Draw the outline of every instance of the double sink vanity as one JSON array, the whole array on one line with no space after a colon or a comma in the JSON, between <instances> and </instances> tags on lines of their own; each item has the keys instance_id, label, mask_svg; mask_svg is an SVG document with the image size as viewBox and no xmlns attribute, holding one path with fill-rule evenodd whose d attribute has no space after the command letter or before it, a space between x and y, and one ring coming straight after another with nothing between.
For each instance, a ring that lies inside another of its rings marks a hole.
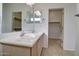
<instances>
[{"instance_id":1,"label":"double sink vanity","mask_svg":"<svg viewBox=\"0 0 79 59\"><path fill-rule=\"evenodd\" d=\"M0 37L0 43L2 46L2 52L4 56L40 56L42 51L43 45L43 33L42 32L36 33L27 33L22 36L20 36L21 32L11 32L13 33L2 34Z\"/></svg>"}]
</instances>

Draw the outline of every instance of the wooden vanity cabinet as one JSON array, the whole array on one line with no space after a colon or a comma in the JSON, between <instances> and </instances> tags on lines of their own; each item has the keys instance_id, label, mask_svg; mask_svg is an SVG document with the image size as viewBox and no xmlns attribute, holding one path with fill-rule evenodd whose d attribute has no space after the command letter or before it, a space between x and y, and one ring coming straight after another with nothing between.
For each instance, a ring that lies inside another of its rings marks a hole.
<instances>
[{"instance_id":1,"label":"wooden vanity cabinet","mask_svg":"<svg viewBox=\"0 0 79 59\"><path fill-rule=\"evenodd\" d=\"M38 41L37 46L38 44L37 49L38 51L37 52L38 56L41 55L42 51L43 43L42 36Z\"/></svg>"},{"instance_id":2,"label":"wooden vanity cabinet","mask_svg":"<svg viewBox=\"0 0 79 59\"><path fill-rule=\"evenodd\" d=\"M8 44L2 44L3 48L3 55L6 56L40 56L41 54L41 53L43 46L43 42L42 35L33 46L34 47L27 47L19 46L15 45L17 46Z\"/></svg>"},{"instance_id":3,"label":"wooden vanity cabinet","mask_svg":"<svg viewBox=\"0 0 79 59\"><path fill-rule=\"evenodd\" d=\"M37 42L32 48L31 53L32 51L32 56L40 56L42 52L43 46L43 36L41 36L39 40Z\"/></svg>"}]
</instances>

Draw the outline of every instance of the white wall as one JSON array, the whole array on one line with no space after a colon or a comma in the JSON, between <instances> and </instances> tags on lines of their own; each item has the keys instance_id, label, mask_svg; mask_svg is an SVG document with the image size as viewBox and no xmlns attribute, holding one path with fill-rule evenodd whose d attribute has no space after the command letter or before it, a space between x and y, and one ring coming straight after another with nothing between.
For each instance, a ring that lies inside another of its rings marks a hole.
<instances>
[{"instance_id":1,"label":"white wall","mask_svg":"<svg viewBox=\"0 0 79 59\"><path fill-rule=\"evenodd\" d=\"M79 3L77 3L76 6L77 6L77 10L76 14L78 14L79 12Z\"/></svg>"},{"instance_id":2,"label":"white wall","mask_svg":"<svg viewBox=\"0 0 79 59\"><path fill-rule=\"evenodd\" d=\"M3 33L7 32L11 32L11 20L9 20L11 16L10 12L10 8L9 8L8 4L3 4L3 10L2 14L3 12L2 19L3 19L2 22L2 31Z\"/></svg>"},{"instance_id":3,"label":"white wall","mask_svg":"<svg viewBox=\"0 0 79 59\"><path fill-rule=\"evenodd\" d=\"M48 47L48 12L49 14L48 10L50 9L57 8L64 8L64 38L63 36L64 42L64 46L63 44L64 50L74 50L75 48L75 38L76 40L75 33L75 26L74 22L75 18L74 17L74 13L76 12L75 7L76 9L76 4L71 3L73 4L65 4L67 3L63 4L57 3L59 4L53 3L54 4L49 3L51 4L37 4L35 7L35 9L37 9L41 11L42 11L43 16L45 20L40 24L36 24L35 27L36 32L44 32L45 33L44 42L44 47ZM8 21L9 25L10 26L6 27L6 28L10 27L10 31L11 31L11 24L12 24L11 20L11 16L12 16L11 12L16 11L22 11L22 22L23 20L22 25L22 30L32 30L33 28L33 24L25 24L24 20L26 17L26 11L29 10L29 7L26 6L26 4L11 4L7 6L10 6L10 9L6 11L7 10L4 10L8 13L7 15L6 13L7 17L4 17L6 18L2 20L6 20L11 22L9 23ZM9 17L7 16L9 15Z\"/></svg>"},{"instance_id":4,"label":"white wall","mask_svg":"<svg viewBox=\"0 0 79 59\"><path fill-rule=\"evenodd\" d=\"M0 35L2 32L2 3L0 3ZM0 55L2 55L2 47L0 43Z\"/></svg>"},{"instance_id":5,"label":"white wall","mask_svg":"<svg viewBox=\"0 0 79 59\"><path fill-rule=\"evenodd\" d=\"M76 34L76 27L75 23L76 17L75 19L76 8L76 4L67 4L64 9L64 13L65 11L64 16L64 49L67 50L75 50L75 46Z\"/></svg>"},{"instance_id":6,"label":"white wall","mask_svg":"<svg viewBox=\"0 0 79 59\"><path fill-rule=\"evenodd\" d=\"M76 24L76 34L77 38L76 40L76 44L75 47L76 45L76 50L75 54L78 55L79 55L79 17L77 17Z\"/></svg>"},{"instance_id":7,"label":"white wall","mask_svg":"<svg viewBox=\"0 0 79 59\"><path fill-rule=\"evenodd\" d=\"M79 57L79 17L74 16L76 17L75 24L76 22L76 37L77 35L76 44L76 50L75 55L78 55ZM77 6L77 12L74 14L79 14L79 3L75 5Z\"/></svg>"},{"instance_id":8,"label":"white wall","mask_svg":"<svg viewBox=\"0 0 79 59\"><path fill-rule=\"evenodd\" d=\"M0 3L0 33L1 35L1 31L2 27L1 29L2 19L2 3Z\"/></svg>"}]
</instances>

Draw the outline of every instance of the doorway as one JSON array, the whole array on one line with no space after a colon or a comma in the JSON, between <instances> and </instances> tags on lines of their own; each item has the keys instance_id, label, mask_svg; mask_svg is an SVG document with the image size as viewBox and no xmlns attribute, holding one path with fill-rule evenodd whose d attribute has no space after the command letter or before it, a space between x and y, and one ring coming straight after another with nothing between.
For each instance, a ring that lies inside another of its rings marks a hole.
<instances>
[{"instance_id":1,"label":"doorway","mask_svg":"<svg viewBox=\"0 0 79 59\"><path fill-rule=\"evenodd\" d=\"M12 27L12 31L21 31L22 29L22 12L13 12L12 15L12 20L13 22Z\"/></svg>"},{"instance_id":2,"label":"doorway","mask_svg":"<svg viewBox=\"0 0 79 59\"><path fill-rule=\"evenodd\" d=\"M48 31L48 35L49 47L50 48L53 50L52 53L56 54L60 54L58 55L63 54L63 34L64 20L64 11L63 13L64 9L49 9L49 16L48 27L49 27ZM58 51L58 52L57 53L57 51Z\"/></svg>"}]
</instances>

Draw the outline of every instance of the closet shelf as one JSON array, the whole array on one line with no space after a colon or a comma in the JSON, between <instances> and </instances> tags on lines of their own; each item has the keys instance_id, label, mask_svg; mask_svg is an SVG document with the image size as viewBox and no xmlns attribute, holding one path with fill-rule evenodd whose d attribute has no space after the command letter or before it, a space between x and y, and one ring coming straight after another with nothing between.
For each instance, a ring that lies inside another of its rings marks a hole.
<instances>
[{"instance_id":1,"label":"closet shelf","mask_svg":"<svg viewBox=\"0 0 79 59\"><path fill-rule=\"evenodd\" d=\"M22 30L20 29L22 28L13 28L13 30L18 31Z\"/></svg>"},{"instance_id":2,"label":"closet shelf","mask_svg":"<svg viewBox=\"0 0 79 59\"><path fill-rule=\"evenodd\" d=\"M48 22L51 23L62 23L60 22L56 22L58 21L54 22Z\"/></svg>"},{"instance_id":3,"label":"closet shelf","mask_svg":"<svg viewBox=\"0 0 79 59\"><path fill-rule=\"evenodd\" d=\"M16 17L14 17L15 20L20 21L21 21L21 19Z\"/></svg>"}]
</instances>

